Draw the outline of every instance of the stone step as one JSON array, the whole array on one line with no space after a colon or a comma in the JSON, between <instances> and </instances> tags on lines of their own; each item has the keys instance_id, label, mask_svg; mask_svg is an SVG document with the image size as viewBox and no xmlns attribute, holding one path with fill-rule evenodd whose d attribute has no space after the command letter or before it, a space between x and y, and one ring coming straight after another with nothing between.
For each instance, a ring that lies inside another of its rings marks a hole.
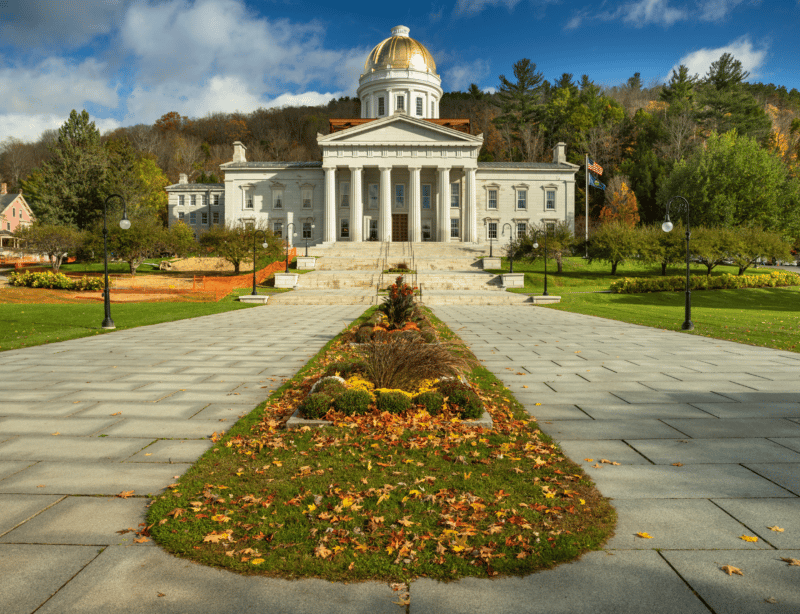
<instances>
[{"instance_id":1,"label":"stone step","mask_svg":"<svg viewBox=\"0 0 800 614\"><path fill-rule=\"evenodd\" d=\"M326 290L298 290L271 296L268 305L364 305L365 310L370 305L376 304L381 301L373 291L361 292L354 291L343 293Z\"/></svg>"}]
</instances>

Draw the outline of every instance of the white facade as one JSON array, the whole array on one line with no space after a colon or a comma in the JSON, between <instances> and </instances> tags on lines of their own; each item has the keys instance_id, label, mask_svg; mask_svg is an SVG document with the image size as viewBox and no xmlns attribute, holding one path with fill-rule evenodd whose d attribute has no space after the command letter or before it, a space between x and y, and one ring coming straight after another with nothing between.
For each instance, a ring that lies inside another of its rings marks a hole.
<instances>
[{"instance_id":1,"label":"white facade","mask_svg":"<svg viewBox=\"0 0 800 614\"><path fill-rule=\"evenodd\" d=\"M408 29L400 26L369 55L358 91L362 101L362 118L351 127L317 138L323 154L322 162L248 162L244 144L235 142L233 160L220 166L225 176L224 184L190 184L182 182L168 187L170 224L181 217L199 233L203 230L203 220L215 224L217 217L229 223L261 222L292 243L329 243L339 241L395 241L486 242L523 231L535 223L561 221L574 225L574 176L579 167L566 162L564 143L556 145L552 163L478 163L477 158L483 143L483 135L474 136L436 123L441 90L432 59L424 47L407 37ZM379 97L385 96L383 109L376 107ZM402 109L397 108L397 96L403 96ZM417 98L421 98L422 114L418 114ZM195 205L188 204L195 195Z\"/></svg>"}]
</instances>

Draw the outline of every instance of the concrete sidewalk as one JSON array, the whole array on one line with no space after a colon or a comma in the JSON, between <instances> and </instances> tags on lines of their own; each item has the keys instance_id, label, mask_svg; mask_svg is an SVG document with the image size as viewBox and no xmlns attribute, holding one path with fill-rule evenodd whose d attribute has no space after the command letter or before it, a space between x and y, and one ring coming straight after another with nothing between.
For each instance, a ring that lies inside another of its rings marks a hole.
<instances>
[{"instance_id":1,"label":"concrete sidewalk","mask_svg":"<svg viewBox=\"0 0 800 614\"><path fill-rule=\"evenodd\" d=\"M208 435L228 427L262 400L360 312L364 306L267 306L0 354L0 612L38 612L277 612L296 613L345 612L592 612L800 612L800 567L790 567L780 559L800 556L800 355L532 307L435 307L435 311L513 391L571 458L583 465L618 510L619 528L605 551L590 553L579 561L528 577L439 583L423 579L411 583L411 608L396 606L397 596L385 583L334 584L319 580L288 581L239 576L174 558L149 542L138 544L123 530L143 522L148 493L157 493L185 471L209 445ZM739 566L745 576L727 576L718 567ZM122 490L136 490L133 499L114 498ZM758 542L743 542L741 535L758 536ZM651 540L634 537L636 532L649 532Z\"/></svg>"}]
</instances>

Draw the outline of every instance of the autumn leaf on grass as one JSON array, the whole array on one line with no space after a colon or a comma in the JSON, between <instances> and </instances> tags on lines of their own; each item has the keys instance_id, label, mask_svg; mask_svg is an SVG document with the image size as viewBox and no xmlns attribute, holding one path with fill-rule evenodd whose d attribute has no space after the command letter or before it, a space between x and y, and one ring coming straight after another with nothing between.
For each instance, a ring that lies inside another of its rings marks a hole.
<instances>
[{"instance_id":1,"label":"autumn leaf on grass","mask_svg":"<svg viewBox=\"0 0 800 614\"><path fill-rule=\"evenodd\" d=\"M261 558L257 558L252 560L251 559L251 564L256 565L263 563L266 560Z\"/></svg>"},{"instance_id":2,"label":"autumn leaf on grass","mask_svg":"<svg viewBox=\"0 0 800 614\"><path fill-rule=\"evenodd\" d=\"M218 514L213 516L212 515L211 519L217 522L225 523L231 520L230 517L227 516L223 514Z\"/></svg>"},{"instance_id":3,"label":"autumn leaf on grass","mask_svg":"<svg viewBox=\"0 0 800 614\"><path fill-rule=\"evenodd\" d=\"M789 564L789 566L800 566L800 559L790 558L786 558L782 557L781 560Z\"/></svg>"},{"instance_id":4,"label":"autumn leaf on grass","mask_svg":"<svg viewBox=\"0 0 800 614\"><path fill-rule=\"evenodd\" d=\"M133 495L135 491L133 490L129 490L131 491L124 491L115 496L119 497L117 498L121 498L125 499L130 497L133 496Z\"/></svg>"},{"instance_id":5,"label":"autumn leaf on grass","mask_svg":"<svg viewBox=\"0 0 800 614\"><path fill-rule=\"evenodd\" d=\"M784 532L784 529L779 527L776 524L775 526L767 527L768 528L772 531L775 532Z\"/></svg>"},{"instance_id":6,"label":"autumn leaf on grass","mask_svg":"<svg viewBox=\"0 0 800 614\"><path fill-rule=\"evenodd\" d=\"M333 552L327 548L323 544L319 544L314 550L314 554L315 556L323 559L329 557Z\"/></svg>"},{"instance_id":7,"label":"autumn leaf on grass","mask_svg":"<svg viewBox=\"0 0 800 614\"><path fill-rule=\"evenodd\" d=\"M749 542L757 542L759 538L755 536L751 536L743 535L739 537L744 541Z\"/></svg>"},{"instance_id":8,"label":"autumn leaf on grass","mask_svg":"<svg viewBox=\"0 0 800 614\"><path fill-rule=\"evenodd\" d=\"M654 537L650 536L647 532L639 532L635 535L641 538L647 539L651 539Z\"/></svg>"},{"instance_id":9,"label":"autumn leaf on grass","mask_svg":"<svg viewBox=\"0 0 800 614\"><path fill-rule=\"evenodd\" d=\"M723 565L720 569L728 574L729 576L734 574L742 576L744 575L742 571L738 568L733 566L727 565Z\"/></svg>"},{"instance_id":10,"label":"autumn leaf on grass","mask_svg":"<svg viewBox=\"0 0 800 614\"><path fill-rule=\"evenodd\" d=\"M226 532L212 532L204 537L203 542L214 543L220 543L221 540L230 540L230 533Z\"/></svg>"}]
</instances>

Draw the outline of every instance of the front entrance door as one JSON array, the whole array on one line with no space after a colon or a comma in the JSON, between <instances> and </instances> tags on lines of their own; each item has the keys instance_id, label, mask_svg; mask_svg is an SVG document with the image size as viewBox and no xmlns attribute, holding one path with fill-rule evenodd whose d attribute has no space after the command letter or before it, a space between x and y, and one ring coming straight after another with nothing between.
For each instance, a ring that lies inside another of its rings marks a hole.
<instances>
[{"instance_id":1,"label":"front entrance door","mask_svg":"<svg viewBox=\"0 0 800 614\"><path fill-rule=\"evenodd\" d=\"M392 214L392 242L408 242L408 214Z\"/></svg>"}]
</instances>

